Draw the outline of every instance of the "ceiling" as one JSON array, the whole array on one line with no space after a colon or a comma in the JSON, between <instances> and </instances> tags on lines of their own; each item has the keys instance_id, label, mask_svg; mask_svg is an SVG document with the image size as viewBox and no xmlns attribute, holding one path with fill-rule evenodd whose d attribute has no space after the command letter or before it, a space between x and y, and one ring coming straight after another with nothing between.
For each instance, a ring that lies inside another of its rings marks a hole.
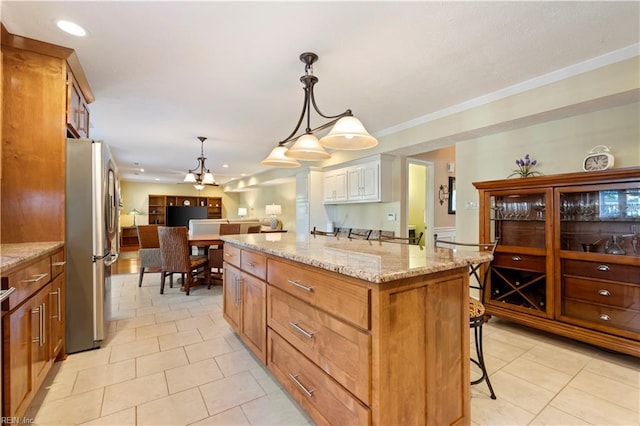
<instances>
[{"instance_id":1,"label":"ceiling","mask_svg":"<svg viewBox=\"0 0 640 426\"><path fill-rule=\"evenodd\" d=\"M10 33L72 48L76 51L96 99L91 105L91 138L104 140L111 148L124 181L180 183L187 169L194 167L201 148L197 136L209 137L203 146L208 165L219 183L268 170L258 163L293 130L302 108L303 92L299 77L305 73L298 56L308 50L320 55L313 72L319 80L315 91L318 105L323 114L334 115L350 108L373 135L383 134L385 130L512 85L633 45L637 48L640 38L640 2L222 2L2 1L0 18ZM72 20L89 31L84 39L65 34L54 25L58 19ZM312 128L326 122L312 114Z\"/></svg>"}]
</instances>

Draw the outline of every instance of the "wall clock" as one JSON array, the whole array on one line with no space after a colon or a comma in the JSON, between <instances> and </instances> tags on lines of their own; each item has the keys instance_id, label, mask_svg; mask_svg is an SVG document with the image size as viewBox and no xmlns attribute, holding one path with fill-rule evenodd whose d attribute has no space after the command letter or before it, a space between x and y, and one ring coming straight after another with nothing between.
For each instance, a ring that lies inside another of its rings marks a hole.
<instances>
[{"instance_id":1,"label":"wall clock","mask_svg":"<svg viewBox=\"0 0 640 426\"><path fill-rule=\"evenodd\" d=\"M603 145L599 145L594 147L584 159L583 162L583 171L592 171L603 170L608 169L613 167L614 163L614 156L610 153L610 149Z\"/></svg>"},{"instance_id":2,"label":"wall clock","mask_svg":"<svg viewBox=\"0 0 640 426\"><path fill-rule=\"evenodd\" d=\"M183 205L186 206L190 206L190 201L188 200L184 200Z\"/></svg>"}]
</instances>

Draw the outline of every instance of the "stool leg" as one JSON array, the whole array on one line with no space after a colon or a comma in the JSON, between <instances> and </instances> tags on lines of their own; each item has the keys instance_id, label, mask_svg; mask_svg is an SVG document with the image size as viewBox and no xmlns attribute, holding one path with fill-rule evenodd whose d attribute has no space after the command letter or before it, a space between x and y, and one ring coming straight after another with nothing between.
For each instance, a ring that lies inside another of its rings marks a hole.
<instances>
[{"instance_id":1,"label":"stool leg","mask_svg":"<svg viewBox=\"0 0 640 426\"><path fill-rule=\"evenodd\" d=\"M482 381L486 381L488 387L490 392L491 398L495 400L496 396L490 381L488 373L485 366L483 350L482 331L482 326L483 320L481 317L480 320L472 323L472 328L474 328L474 335L476 352L477 356L477 360L471 359L482 371L482 376L478 379L471 382L472 385L478 384L482 382Z\"/></svg>"}]
</instances>

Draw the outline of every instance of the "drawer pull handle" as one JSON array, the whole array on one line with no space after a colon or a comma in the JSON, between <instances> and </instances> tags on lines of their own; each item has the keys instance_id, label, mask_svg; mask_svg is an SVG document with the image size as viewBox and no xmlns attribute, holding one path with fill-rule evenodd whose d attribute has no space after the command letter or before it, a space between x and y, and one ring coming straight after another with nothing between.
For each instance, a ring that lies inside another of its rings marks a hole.
<instances>
[{"instance_id":1,"label":"drawer pull handle","mask_svg":"<svg viewBox=\"0 0 640 426\"><path fill-rule=\"evenodd\" d=\"M294 280L287 280L290 284L303 290L308 292L312 292L313 291L313 287L311 287L305 286Z\"/></svg>"},{"instance_id":2,"label":"drawer pull handle","mask_svg":"<svg viewBox=\"0 0 640 426\"><path fill-rule=\"evenodd\" d=\"M519 256L512 256L512 260L515 261L520 261L521 259L521 257Z\"/></svg>"},{"instance_id":3,"label":"drawer pull handle","mask_svg":"<svg viewBox=\"0 0 640 426\"><path fill-rule=\"evenodd\" d=\"M30 279L26 280L22 280L21 282L30 283L34 283L39 281L48 276L48 273L43 273L35 276L35 278Z\"/></svg>"},{"instance_id":4,"label":"drawer pull handle","mask_svg":"<svg viewBox=\"0 0 640 426\"><path fill-rule=\"evenodd\" d=\"M611 319L611 317L609 315L605 314L600 314L599 317L600 320L606 321L610 321Z\"/></svg>"},{"instance_id":5,"label":"drawer pull handle","mask_svg":"<svg viewBox=\"0 0 640 426\"><path fill-rule=\"evenodd\" d=\"M313 391L314 393L315 389L309 390L296 378L300 376L289 373L289 376L294 383L310 398L313 396Z\"/></svg>"},{"instance_id":6,"label":"drawer pull handle","mask_svg":"<svg viewBox=\"0 0 640 426\"><path fill-rule=\"evenodd\" d=\"M305 330L296 323L294 322L289 322L290 326L291 326L302 334L309 339L311 339L313 338L315 333L309 332Z\"/></svg>"},{"instance_id":7,"label":"drawer pull handle","mask_svg":"<svg viewBox=\"0 0 640 426\"><path fill-rule=\"evenodd\" d=\"M611 296L611 294L608 290L604 289L600 289L599 291L598 289L598 294L602 296Z\"/></svg>"},{"instance_id":8,"label":"drawer pull handle","mask_svg":"<svg viewBox=\"0 0 640 426\"><path fill-rule=\"evenodd\" d=\"M232 257L233 255L230 253L225 253L224 256L228 257Z\"/></svg>"},{"instance_id":9,"label":"drawer pull handle","mask_svg":"<svg viewBox=\"0 0 640 426\"><path fill-rule=\"evenodd\" d=\"M607 265L600 265L596 268L600 271L602 271L606 272L610 270L610 267Z\"/></svg>"},{"instance_id":10,"label":"drawer pull handle","mask_svg":"<svg viewBox=\"0 0 640 426\"><path fill-rule=\"evenodd\" d=\"M247 264L248 266L253 268L254 266L255 268L255 264L251 262L247 262Z\"/></svg>"},{"instance_id":11,"label":"drawer pull handle","mask_svg":"<svg viewBox=\"0 0 640 426\"><path fill-rule=\"evenodd\" d=\"M59 261L61 262L56 262L52 263L52 266L60 267L65 266L66 262L67 261Z\"/></svg>"}]
</instances>

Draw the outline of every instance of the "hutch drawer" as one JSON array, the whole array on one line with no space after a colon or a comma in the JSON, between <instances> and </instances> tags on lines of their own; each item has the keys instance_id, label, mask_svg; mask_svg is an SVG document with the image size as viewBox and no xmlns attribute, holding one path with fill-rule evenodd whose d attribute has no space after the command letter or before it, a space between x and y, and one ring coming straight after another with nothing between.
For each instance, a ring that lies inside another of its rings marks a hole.
<instances>
[{"instance_id":1,"label":"hutch drawer","mask_svg":"<svg viewBox=\"0 0 640 426\"><path fill-rule=\"evenodd\" d=\"M585 321L596 326L593 328L607 328L611 332L615 334L619 334L618 330L622 331L627 330L636 333L640 333L640 312L632 310L619 309L608 306L571 300L563 300L563 307L564 314L569 317ZM636 338L640 337L636 334Z\"/></svg>"},{"instance_id":2,"label":"hutch drawer","mask_svg":"<svg viewBox=\"0 0 640 426\"><path fill-rule=\"evenodd\" d=\"M564 276L563 296L568 298L575 299L626 309L631 309L640 311L640 286L630 284L614 283L605 281L591 280L578 277Z\"/></svg>"},{"instance_id":3,"label":"hutch drawer","mask_svg":"<svg viewBox=\"0 0 640 426\"><path fill-rule=\"evenodd\" d=\"M605 280L625 282L629 283L640 284L640 267L629 265L624 265L607 262L595 262L565 259L563 262L563 271L564 275L571 275L581 277L587 277Z\"/></svg>"},{"instance_id":4,"label":"hutch drawer","mask_svg":"<svg viewBox=\"0 0 640 426\"><path fill-rule=\"evenodd\" d=\"M495 253L494 257L493 266L510 268L538 272L545 272L546 268L546 260L544 256L538 256L521 254L507 253Z\"/></svg>"}]
</instances>

